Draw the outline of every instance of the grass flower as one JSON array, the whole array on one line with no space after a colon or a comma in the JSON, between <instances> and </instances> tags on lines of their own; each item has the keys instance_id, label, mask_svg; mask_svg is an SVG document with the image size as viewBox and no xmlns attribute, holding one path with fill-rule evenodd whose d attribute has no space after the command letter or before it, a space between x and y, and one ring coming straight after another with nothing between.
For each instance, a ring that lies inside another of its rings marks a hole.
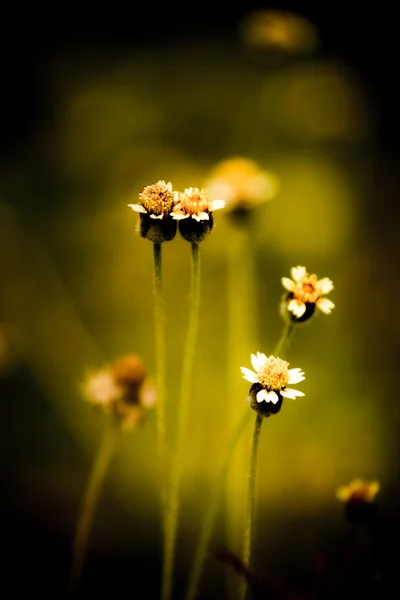
<instances>
[{"instance_id":1,"label":"grass flower","mask_svg":"<svg viewBox=\"0 0 400 600\"><path fill-rule=\"evenodd\" d=\"M286 10L266 9L263 8L252 11L242 22L242 36L244 41L248 47L265 52L283 54L288 55L305 53L315 49L318 41L318 34L316 29L312 23L303 16Z\"/></svg>"},{"instance_id":2,"label":"grass flower","mask_svg":"<svg viewBox=\"0 0 400 600\"><path fill-rule=\"evenodd\" d=\"M135 355L127 355L119 358L109 365L94 372L89 372L82 386L83 396L96 407L114 418L123 428L130 428L144 423L144 409L153 407L156 402L155 388L148 382L146 372L140 358Z\"/></svg>"},{"instance_id":3,"label":"grass flower","mask_svg":"<svg viewBox=\"0 0 400 600\"><path fill-rule=\"evenodd\" d=\"M332 281L328 278L317 279L317 275L307 273L305 266L296 266L291 269L291 273L292 279L283 276L281 280L283 287L287 290L282 303L282 310L285 315L289 314L291 320L298 322L308 320L314 313L316 307L326 314L330 314L335 305L332 301L325 297L328 294L334 289Z\"/></svg>"},{"instance_id":4,"label":"grass flower","mask_svg":"<svg viewBox=\"0 0 400 600\"><path fill-rule=\"evenodd\" d=\"M173 219L179 222L179 230L182 236L189 242L196 243L203 241L213 228L213 211L224 208L226 200L218 199L210 202L207 190L191 187L185 189L184 192L175 192L175 205L171 215Z\"/></svg>"},{"instance_id":5,"label":"grass flower","mask_svg":"<svg viewBox=\"0 0 400 600\"><path fill-rule=\"evenodd\" d=\"M140 203L128 205L131 209L139 214L139 231L141 236L148 239L154 243L159 243L172 240L176 236L177 225L175 221L171 219L171 215L175 202L175 194L172 188L172 183L160 180L154 184L144 186L139 195Z\"/></svg>"},{"instance_id":6,"label":"grass flower","mask_svg":"<svg viewBox=\"0 0 400 600\"><path fill-rule=\"evenodd\" d=\"M270 416L270 414L276 414L281 408L284 397L294 399L297 397L304 396L303 392L286 386L299 383L305 379L303 371L300 368L288 369L289 363L279 358L272 355L268 357L264 353L257 352L257 355L251 354L251 361L254 371L245 367L241 367L243 378L252 383L249 396L250 398L250 406L260 414L264 416Z\"/></svg>"},{"instance_id":7,"label":"grass flower","mask_svg":"<svg viewBox=\"0 0 400 600\"><path fill-rule=\"evenodd\" d=\"M241 156L230 158L222 161L217 164L211 172L207 185L208 191L210 197L223 197L226 202L227 214L234 218L241 220L256 208L273 198L279 192L279 179L272 173L264 170L253 160Z\"/></svg>"},{"instance_id":8,"label":"grass flower","mask_svg":"<svg viewBox=\"0 0 400 600\"><path fill-rule=\"evenodd\" d=\"M81 389L84 396L95 408L100 410L110 417L106 427L92 467L84 494L75 533L70 575L70 588L72 593L76 593L79 587L94 517L103 484L116 448L118 432L122 430L135 428L144 423L144 409L153 407L157 398L153 387L148 381L146 371L140 358L136 355L124 355L102 369L88 373Z\"/></svg>"},{"instance_id":9,"label":"grass flower","mask_svg":"<svg viewBox=\"0 0 400 600\"><path fill-rule=\"evenodd\" d=\"M343 503L345 519L353 523L365 524L370 523L375 519L377 510L375 502L375 497L381 488L379 482L375 481L371 482L358 478L353 480L347 485L340 486L336 491L336 498Z\"/></svg>"}]
</instances>

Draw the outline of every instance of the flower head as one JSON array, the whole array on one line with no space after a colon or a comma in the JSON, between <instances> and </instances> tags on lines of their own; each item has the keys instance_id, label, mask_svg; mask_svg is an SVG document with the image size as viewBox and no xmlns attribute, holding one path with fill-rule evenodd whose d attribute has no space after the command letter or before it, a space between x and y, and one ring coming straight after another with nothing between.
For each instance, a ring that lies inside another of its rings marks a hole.
<instances>
[{"instance_id":1,"label":"flower head","mask_svg":"<svg viewBox=\"0 0 400 600\"><path fill-rule=\"evenodd\" d=\"M295 389L286 386L299 383L305 379L303 371L300 368L288 369L289 363L277 357L271 356L267 357L264 353L257 352L257 355L251 354L251 361L254 371L245 367L241 367L243 378L253 384L250 390L250 404L253 409L265 416L279 412L284 397L294 399L297 397L304 396L304 393Z\"/></svg>"},{"instance_id":2,"label":"flower head","mask_svg":"<svg viewBox=\"0 0 400 600\"><path fill-rule=\"evenodd\" d=\"M210 213L225 206L225 201L220 199L212 201L208 200L208 194L206 190L191 187L186 189L183 193L176 191L175 196L176 204L171 217L177 220L192 218L199 222L211 219L210 218Z\"/></svg>"},{"instance_id":3,"label":"flower head","mask_svg":"<svg viewBox=\"0 0 400 600\"><path fill-rule=\"evenodd\" d=\"M347 485L340 486L336 491L336 495L337 499L343 502L354 500L359 500L365 502L373 502L377 493L380 491L380 484L376 481L369 482L361 479L354 479Z\"/></svg>"},{"instance_id":4,"label":"flower head","mask_svg":"<svg viewBox=\"0 0 400 600\"><path fill-rule=\"evenodd\" d=\"M146 238L153 242L159 243L165 241L170 241L175 236L177 227L175 222L170 218L175 202L175 195L170 182L167 183L163 180L159 180L157 183L146 186L145 185L139 195L140 203L127 205L140 215L140 232L141 236Z\"/></svg>"},{"instance_id":5,"label":"flower head","mask_svg":"<svg viewBox=\"0 0 400 600\"><path fill-rule=\"evenodd\" d=\"M82 392L86 399L99 409L115 418L125 428L141 425L144 421L144 413L143 408L151 408L155 403L156 397L154 388L149 382L141 359L135 355L127 355L119 358L102 369L88 374L82 386Z\"/></svg>"},{"instance_id":6,"label":"flower head","mask_svg":"<svg viewBox=\"0 0 400 600\"><path fill-rule=\"evenodd\" d=\"M225 205L225 201L220 199L209 201L207 190L190 187L183 192L175 192L175 198L176 204L171 214L173 219L179 222L179 230L181 234L187 241L194 242L201 242L211 231L213 227L213 211L223 208Z\"/></svg>"},{"instance_id":7,"label":"flower head","mask_svg":"<svg viewBox=\"0 0 400 600\"><path fill-rule=\"evenodd\" d=\"M304 321L309 319L313 314L317 306L324 314L329 314L335 306L333 302L324 296L332 291L334 287L332 281L326 277L318 280L316 274L309 274L304 266L296 266L291 269L292 280L286 277L281 278L282 285L287 291L284 297L282 309L285 313L289 312L291 319L295 321Z\"/></svg>"},{"instance_id":8,"label":"flower head","mask_svg":"<svg viewBox=\"0 0 400 600\"><path fill-rule=\"evenodd\" d=\"M140 203L127 205L130 207L136 212L149 215L153 219L161 219L169 217L174 206L174 193L170 182L167 183L163 180L159 180L157 183L145 186L144 186L139 194Z\"/></svg>"},{"instance_id":9,"label":"flower head","mask_svg":"<svg viewBox=\"0 0 400 600\"><path fill-rule=\"evenodd\" d=\"M234 157L219 162L212 171L207 184L210 197L221 197L225 198L227 211L230 216L241 219L258 206L266 202L272 198L277 194L279 187L279 182L277 178L274 174L261 169L257 163L250 159L243 157Z\"/></svg>"},{"instance_id":10,"label":"flower head","mask_svg":"<svg viewBox=\"0 0 400 600\"><path fill-rule=\"evenodd\" d=\"M369 523L376 517L376 513L377 507L374 502L376 494L380 491L380 483L376 481L369 482L361 479L354 479L347 485L340 486L336 491L336 496L339 501L343 502L344 506L344 513L346 520L354 523L358 523L362 524Z\"/></svg>"}]
</instances>

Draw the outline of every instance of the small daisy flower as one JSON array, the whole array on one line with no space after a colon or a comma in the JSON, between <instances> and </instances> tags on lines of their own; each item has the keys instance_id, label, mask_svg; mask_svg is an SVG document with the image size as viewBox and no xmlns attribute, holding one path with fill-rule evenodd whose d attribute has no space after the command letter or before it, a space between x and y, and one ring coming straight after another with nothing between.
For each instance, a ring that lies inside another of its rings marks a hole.
<instances>
[{"instance_id":1,"label":"small daisy flower","mask_svg":"<svg viewBox=\"0 0 400 600\"><path fill-rule=\"evenodd\" d=\"M89 373L82 387L82 391L85 397L96 407L115 418L125 429L144 424L144 408L152 408L156 401L155 389L148 379L141 359L135 355L127 355L119 358L105 368L93 373Z\"/></svg>"},{"instance_id":2,"label":"small daisy flower","mask_svg":"<svg viewBox=\"0 0 400 600\"><path fill-rule=\"evenodd\" d=\"M218 163L211 172L207 185L210 198L217 197L223 197L226 202L227 215L241 221L256 208L273 198L279 191L279 180L273 173L263 170L257 163L250 159L238 156L226 159Z\"/></svg>"},{"instance_id":3,"label":"small daisy flower","mask_svg":"<svg viewBox=\"0 0 400 600\"><path fill-rule=\"evenodd\" d=\"M153 242L158 243L165 241L170 241L175 236L177 227L175 222L170 218L175 202L175 194L173 190L171 182L166 182L160 179L157 183L146 186L145 185L139 195L140 203L127 205L134 211L139 213L140 219L139 221L140 225L139 229L141 236L148 239Z\"/></svg>"},{"instance_id":4,"label":"small daisy flower","mask_svg":"<svg viewBox=\"0 0 400 600\"><path fill-rule=\"evenodd\" d=\"M251 361L254 371L244 367L240 367L244 379L253 384L250 390L250 406L260 414L267 416L279 412L284 398L294 399L297 397L305 396L303 392L286 386L299 383L305 379L303 371L300 368L288 369L289 363L277 357L271 356L267 357L264 353L251 354Z\"/></svg>"},{"instance_id":5,"label":"small daisy flower","mask_svg":"<svg viewBox=\"0 0 400 600\"><path fill-rule=\"evenodd\" d=\"M179 192L175 193L176 204L174 209L172 212L172 218L179 220L183 219L192 218L199 222L210 219L210 213L225 206L225 201L220 199L209 201L207 190L190 187L186 189L183 193Z\"/></svg>"},{"instance_id":6,"label":"small daisy flower","mask_svg":"<svg viewBox=\"0 0 400 600\"><path fill-rule=\"evenodd\" d=\"M185 189L184 193L178 192L175 193L175 206L171 214L172 218L179 222L179 229L181 234L187 241L194 242L201 242L211 231L213 227L213 211L223 208L225 205L225 201L220 199L209 201L207 190L190 187Z\"/></svg>"},{"instance_id":7,"label":"small daisy flower","mask_svg":"<svg viewBox=\"0 0 400 600\"><path fill-rule=\"evenodd\" d=\"M369 523L376 517L377 507L374 502L376 494L380 491L380 483L376 481L369 482L361 479L354 479L347 485L340 486L336 491L336 498L344 504L344 515L347 520L354 523L358 523L362 524Z\"/></svg>"},{"instance_id":8,"label":"small daisy flower","mask_svg":"<svg viewBox=\"0 0 400 600\"><path fill-rule=\"evenodd\" d=\"M282 308L285 314L289 312L292 320L297 321L304 321L309 319L313 315L316 306L326 314L330 314L335 305L332 301L324 297L334 289L332 281L326 277L318 280L316 274L308 274L304 266L296 266L291 269L292 280L286 277L281 278L282 285L288 292L284 297Z\"/></svg>"}]
</instances>

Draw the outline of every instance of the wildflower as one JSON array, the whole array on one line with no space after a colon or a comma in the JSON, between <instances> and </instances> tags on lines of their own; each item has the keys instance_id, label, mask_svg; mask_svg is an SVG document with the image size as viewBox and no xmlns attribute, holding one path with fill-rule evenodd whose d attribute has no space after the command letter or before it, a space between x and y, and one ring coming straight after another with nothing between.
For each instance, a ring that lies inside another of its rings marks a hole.
<instances>
[{"instance_id":1,"label":"wildflower","mask_svg":"<svg viewBox=\"0 0 400 600\"><path fill-rule=\"evenodd\" d=\"M149 382L141 359L135 355L127 355L121 357L102 369L89 373L82 387L83 394L94 406L117 419L124 428L141 425L144 421L144 413L143 408L150 408L154 405L156 400L155 389Z\"/></svg>"},{"instance_id":2,"label":"wildflower","mask_svg":"<svg viewBox=\"0 0 400 600\"><path fill-rule=\"evenodd\" d=\"M183 193L179 192L175 192L175 206L171 214L173 219L179 221L179 230L181 234L187 241L194 242L201 242L211 231L213 227L213 217L212 212L225 207L225 200L218 199L213 201L209 201L207 190L190 187L185 189Z\"/></svg>"},{"instance_id":3,"label":"wildflower","mask_svg":"<svg viewBox=\"0 0 400 600\"><path fill-rule=\"evenodd\" d=\"M140 215L139 230L141 236L148 239L154 243L159 243L172 240L175 236L177 228L175 221L171 219L171 215L175 202L175 195L170 182L167 183L163 180L159 180L157 183L146 186L145 185L139 195L140 203L127 205Z\"/></svg>"},{"instance_id":4,"label":"wildflower","mask_svg":"<svg viewBox=\"0 0 400 600\"><path fill-rule=\"evenodd\" d=\"M304 266L298 266L291 269L292 280L286 277L281 278L282 285L288 292L284 297L282 307L284 314L290 313L290 319L294 321L306 321L313 315L316 306L326 314L330 314L335 305L332 301L323 296L332 291L334 287L332 281L326 277L318 280L315 274L308 274Z\"/></svg>"},{"instance_id":5,"label":"wildflower","mask_svg":"<svg viewBox=\"0 0 400 600\"><path fill-rule=\"evenodd\" d=\"M303 16L292 12L280 10L268 9L258 9L253 11L243 20L241 29L244 42L251 48L260 51L285 55L298 54L309 52L315 49L318 42L318 32L312 23Z\"/></svg>"},{"instance_id":6,"label":"wildflower","mask_svg":"<svg viewBox=\"0 0 400 600\"><path fill-rule=\"evenodd\" d=\"M277 178L274 174L261 169L259 165L254 161L244 157L234 157L222 161L215 166L210 175L208 182L208 189L210 197L222 197L226 199L227 212L229 216L240 221L247 216L257 207L263 204L275 196L279 189L279 182Z\"/></svg>"},{"instance_id":7,"label":"wildflower","mask_svg":"<svg viewBox=\"0 0 400 600\"><path fill-rule=\"evenodd\" d=\"M344 513L346 520L355 523L365 524L371 522L376 516L377 507L374 501L376 495L380 489L380 484L376 481L369 482L361 479L354 479L347 485L343 485L336 490L336 496L339 501L343 502L344 506Z\"/></svg>"},{"instance_id":8,"label":"wildflower","mask_svg":"<svg viewBox=\"0 0 400 600\"><path fill-rule=\"evenodd\" d=\"M252 383L249 395L250 399L249 404L256 412L265 416L270 416L270 414L276 414L281 408L284 397L294 399L297 397L304 396L303 392L287 387L287 385L297 384L305 379L304 373L300 368L288 369L289 363L277 357L271 356L267 357L264 353L257 352L257 355L251 354L251 361L254 371L245 367L241 367L243 378Z\"/></svg>"}]
</instances>

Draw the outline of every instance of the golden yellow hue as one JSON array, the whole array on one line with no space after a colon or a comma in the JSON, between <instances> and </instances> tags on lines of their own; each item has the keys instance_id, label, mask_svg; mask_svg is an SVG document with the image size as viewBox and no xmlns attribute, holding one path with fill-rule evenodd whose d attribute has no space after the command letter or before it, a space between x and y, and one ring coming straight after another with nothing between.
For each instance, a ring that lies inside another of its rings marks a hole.
<instances>
[{"instance_id":1,"label":"golden yellow hue","mask_svg":"<svg viewBox=\"0 0 400 600\"><path fill-rule=\"evenodd\" d=\"M337 489L336 494L337 499L343 502L346 502L350 500L361 500L367 502L373 502L377 493L380 491L380 483L376 481L368 481L360 479L354 479L347 485L342 486Z\"/></svg>"}]
</instances>

